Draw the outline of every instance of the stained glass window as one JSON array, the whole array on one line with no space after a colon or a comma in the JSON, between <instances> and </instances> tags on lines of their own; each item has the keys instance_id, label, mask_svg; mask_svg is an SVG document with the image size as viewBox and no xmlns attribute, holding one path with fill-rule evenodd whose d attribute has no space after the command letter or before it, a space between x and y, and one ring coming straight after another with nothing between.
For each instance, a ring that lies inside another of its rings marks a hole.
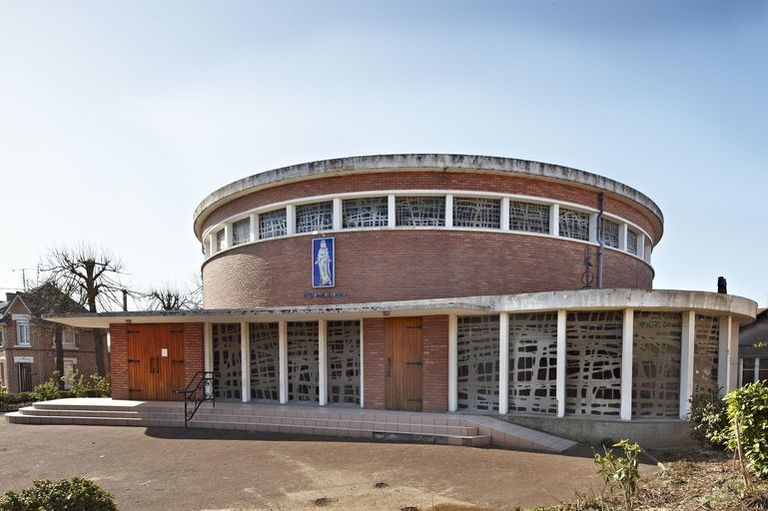
<instances>
[{"instance_id":1,"label":"stained glass window","mask_svg":"<svg viewBox=\"0 0 768 511\"><path fill-rule=\"evenodd\" d=\"M609 247L618 248L619 244L619 224L605 219L603 219L603 239L605 246Z\"/></svg>"},{"instance_id":2,"label":"stained glass window","mask_svg":"<svg viewBox=\"0 0 768 511\"><path fill-rule=\"evenodd\" d=\"M500 229L500 200L483 198L457 198L454 199L453 208L453 225L457 227L468 227Z\"/></svg>"},{"instance_id":3,"label":"stained glass window","mask_svg":"<svg viewBox=\"0 0 768 511\"><path fill-rule=\"evenodd\" d=\"M342 204L343 214L343 228L351 228L380 227L388 225L388 201L387 197L375 197L373 198L361 198L344 200Z\"/></svg>"},{"instance_id":4,"label":"stained glass window","mask_svg":"<svg viewBox=\"0 0 768 511\"><path fill-rule=\"evenodd\" d=\"M589 234L590 214L565 208L560 208L559 229L559 236L564 237L587 241L589 240Z\"/></svg>"},{"instance_id":5,"label":"stained glass window","mask_svg":"<svg viewBox=\"0 0 768 511\"><path fill-rule=\"evenodd\" d=\"M550 207L546 205L532 203L512 201L510 204L510 230L517 231L543 233L548 233L550 230Z\"/></svg>"},{"instance_id":6,"label":"stained glass window","mask_svg":"<svg viewBox=\"0 0 768 511\"><path fill-rule=\"evenodd\" d=\"M287 232L286 209L281 209L270 212L259 214L259 239L265 239L272 238L286 235Z\"/></svg>"},{"instance_id":7,"label":"stained glass window","mask_svg":"<svg viewBox=\"0 0 768 511\"><path fill-rule=\"evenodd\" d=\"M445 197L396 197L396 225L401 226L441 226L445 225Z\"/></svg>"},{"instance_id":8,"label":"stained glass window","mask_svg":"<svg viewBox=\"0 0 768 511\"><path fill-rule=\"evenodd\" d=\"M296 232L301 233L328 230L332 229L333 225L333 205L332 201L315 203L296 206Z\"/></svg>"},{"instance_id":9,"label":"stained glass window","mask_svg":"<svg viewBox=\"0 0 768 511\"><path fill-rule=\"evenodd\" d=\"M232 224L233 234L233 247L250 241L250 219L246 218Z\"/></svg>"}]
</instances>

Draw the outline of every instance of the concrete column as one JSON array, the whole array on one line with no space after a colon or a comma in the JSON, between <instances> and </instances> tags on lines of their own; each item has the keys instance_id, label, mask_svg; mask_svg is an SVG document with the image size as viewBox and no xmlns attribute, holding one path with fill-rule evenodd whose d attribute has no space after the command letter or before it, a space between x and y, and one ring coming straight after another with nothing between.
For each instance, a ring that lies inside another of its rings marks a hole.
<instances>
[{"instance_id":1,"label":"concrete column","mask_svg":"<svg viewBox=\"0 0 768 511\"><path fill-rule=\"evenodd\" d=\"M296 224L296 220L295 205L286 205L286 234L291 235L295 234Z\"/></svg>"},{"instance_id":2,"label":"concrete column","mask_svg":"<svg viewBox=\"0 0 768 511\"><path fill-rule=\"evenodd\" d=\"M216 253L215 237L213 234L209 234L207 238L208 250L208 255L209 257Z\"/></svg>"},{"instance_id":3,"label":"concrete column","mask_svg":"<svg viewBox=\"0 0 768 511\"><path fill-rule=\"evenodd\" d=\"M342 203L342 198L333 198L333 213L332 218L333 230L337 231L342 229L343 222Z\"/></svg>"},{"instance_id":4,"label":"concrete column","mask_svg":"<svg viewBox=\"0 0 768 511\"><path fill-rule=\"evenodd\" d=\"M645 241L645 236L641 233L637 232L637 255L640 259L644 259Z\"/></svg>"},{"instance_id":5,"label":"concrete column","mask_svg":"<svg viewBox=\"0 0 768 511\"><path fill-rule=\"evenodd\" d=\"M755 382L759 381L760 363L760 357L755 357L754 360L754 380Z\"/></svg>"},{"instance_id":6,"label":"concrete column","mask_svg":"<svg viewBox=\"0 0 768 511\"><path fill-rule=\"evenodd\" d=\"M598 229L599 229L598 222L598 213L590 213L589 232L589 241L594 243L598 242L599 238Z\"/></svg>"},{"instance_id":7,"label":"concrete column","mask_svg":"<svg viewBox=\"0 0 768 511\"><path fill-rule=\"evenodd\" d=\"M388 197L388 227L393 229L396 225L396 198L394 194L390 194Z\"/></svg>"},{"instance_id":8,"label":"concrete column","mask_svg":"<svg viewBox=\"0 0 768 511\"><path fill-rule=\"evenodd\" d=\"M680 374L679 409L679 417L684 420L689 413L689 402L693 393L694 367L695 329L695 311L683 311L682 316L681 361Z\"/></svg>"},{"instance_id":9,"label":"concrete column","mask_svg":"<svg viewBox=\"0 0 768 511\"><path fill-rule=\"evenodd\" d=\"M446 194L445 213L445 228L453 228L453 194Z\"/></svg>"},{"instance_id":10,"label":"concrete column","mask_svg":"<svg viewBox=\"0 0 768 511\"><path fill-rule=\"evenodd\" d=\"M506 231L510 230L510 198L507 197L503 198L502 197L500 214L501 226L501 230Z\"/></svg>"},{"instance_id":11,"label":"concrete column","mask_svg":"<svg viewBox=\"0 0 768 511\"><path fill-rule=\"evenodd\" d=\"M458 319L456 314L449 315L448 338L448 408L449 412L457 412L457 401L458 397L457 392L457 339Z\"/></svg>"},{"instance_id":12,"label":"concrete column","mask_svg":"<svg viewBox=\"0 0 768 511\"><path fill-rule=\"evenodd\" d=\"M566 353L567 343L566 334L567 310L558 310L557 315L557 338L556 361L556 389L557 411L557 417L565 417L566 389Z\"/></svg>"},{"instance_id":13,"label":"concrete column","mask_svg":"<svg viewBox=\"0 0 768 511\"><path fill-rule=\"evenodd\" d=\"M632 416L632 390L633 376L632 372L633 356L633 338L634 316L634 310L630 308L624 310L622 342L621 386L621 401L620 416L621 420L631 420Z\"/></svg>"},{"instance_id":14,"label":"concrete column","mask_svg":"<svg viewBox=\"0 0 768 511\"><path fill-rule=\"evenodd\" d=\"M360 408L364 408L364 364L364 320L362 317L360 320L360 327L359 336L360 340L359 353L359 373L360 383L359 381L360 397L359 399L360 403Z\"/></svg>"},{"instance_id":15,"label":"concrete column","mask_svg":"<svg viewBox=\"0 0 768 511\"><path fill-rule=\"evenodd\" d=\"M232 226L229 222L224 225L225 237L224 235L225 241L225 248L227 249L232 247L233 245Z\"/></svg>"},{"instance_id":16,"label":"concrete column","mask_svg":"<svg viewBox=\"0 0 768 511\"><path fill-rule=\"evenodd\" d=\"M728 376L728 392L737 389L739 356L738 352L739 338L739 327L737 322L732 320L732 316L728 318L731 319L731 332L729 346L728 358L729 362L728 367L729 371Z\"/></svg>"},{"instance_id":17,"label":"concrete column","mask_svg":"<svg viewBox=\"0 0 768 511\"><path fill-rule=\"evenodd\" d=\"M327 352L327 320L318 320L318 362L319 366L318 371L319 379L318 377L319 394L318 399L320 407L327 405L328 387L327 381L328 377Z\"/></svg>"},{"instance_id":18,"label":"concrete column","mask_svg":"<svg viewBox=\"0 0 768 511\"><path fill-rule=\"evenodd\" d=\"M279 400L280 404L284 404L288 402L288 392L287 371L288 367L287 352L287 325L286 321L280 321L279 324Z\"/></svg>"},{"instance_id":19,"label":"concrete column","mask_svg":"<svg viewBox=\"0 0 768 511\"><path fill-rule=\"evenodd\" d=\"M507 313L501 313L499 320L499 343L500 349L499 358L499 415L506 415L508 411L509 371L509 317Z\"/></svg>"},{"instance_id":20,"label":"concrete column","mask_svg":"<svg viewBox=\"0 0 768 511\"><path fill-rule=\"evenodd\" d=\"M249 324L248 322L240 322L241 342L241 375L242 379L241 386L241 395L243 403L251 401L250 376L251 371L250 364L250 347Z\"/></svg>"},{"instance_id":21,"label":"concrete column","mask_svg":"<svg viewBox=\"0 0 768 511\"><path fill-rule=\"evenodd\" d=\"M622 251L627 251L627 241L628 225L625 223L621 223L619 229L619 244L618 248Z\"/></svg>"},{"instance_id":22,"label":"concrete column","mask_svg":"<svg viewBox=\"0 0 768 511\"><path fill-rule=\"evenodd\" d=\"M718 387L722 389L722 392L728 393L729 359L729 351L731 332L731 316L719 317L719 341L718 364Z\"/></svg>"},{"instance_id":23,"label":"concrete column","mask_svg":"<svg viewBox=\"0 0 768 511\"><path fill-rule=\"evenodd\" d=\"M212 324L207 322L204 325L204 371L213 371L213 353L212 330Z\"/></svg>"},{"instance_id":24,"label":"concrete column","mask_svg":"<svg viewBox=\"0 0 768 511\"><path fill-rule=\"evenodd\" d=\"M743 370L744 372L743 363L743 359L740 359L739 362L738 384L739 388L740 387L744 385L743 380Z\"/></svg>"},{"instance_id":25,"label":"concrete column","mask_svg":"<svg viewBox=\"0 0 768 511\"><path fill-rule=\"evenodd\" d=\"M559 204L553 204L550 208L550 235L555 236L559 236Z\"/></svg>"},{"instance_id":26,"label":"concrete column","mask_svg":"<svg viewBox=\"0 0 768 511\"><path fill-rule=\"evenodd\" d=\"M259 232L258 225L259 218L258 214L254 213L250 215L250 241L257 241Z\"/></svg>"}]
</instances>

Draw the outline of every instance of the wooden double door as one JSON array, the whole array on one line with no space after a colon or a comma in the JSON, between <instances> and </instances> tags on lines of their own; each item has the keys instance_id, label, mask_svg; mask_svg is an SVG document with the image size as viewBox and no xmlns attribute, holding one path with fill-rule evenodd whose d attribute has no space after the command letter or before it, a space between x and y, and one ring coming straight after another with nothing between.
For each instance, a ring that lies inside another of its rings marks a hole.
<instances>
[{"instance_id":1,"label":"wooden double door","mask_svg":"<svg viewBox=\"0 0 768 511\"><path fill-rule=\"evenodd\" d=\"M182 324L159 324L145 325L137 324L128 326L128 383L130 399L143 400L179 400L183 397L175 391L184 390L184 361L183 328Z\"/></svg>"},{"instance_id":2,"label":"wooden double door","mask_svg":"<svg viewBox=\"0 0 768 511\"><path fill-rule=\"evenodd\" d=\"M422 318L392 318L385 320L385 408L393 410L421 411L423 394L423 353Z\"/></svg>"}]
</instances>

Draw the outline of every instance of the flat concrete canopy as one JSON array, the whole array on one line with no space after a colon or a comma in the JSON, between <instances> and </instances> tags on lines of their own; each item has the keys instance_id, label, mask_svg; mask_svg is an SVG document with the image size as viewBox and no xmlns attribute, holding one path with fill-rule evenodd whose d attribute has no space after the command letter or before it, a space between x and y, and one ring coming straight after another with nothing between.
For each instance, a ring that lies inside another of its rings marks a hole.
<instances>
[{"instance_id":1,"label":"flat concrete canopy","mask_svg":"<svg viewBox=\"0 0 768 511\"><path fill-rule=\"evenodd\" d=\"M110 324L131 322L136 323L239 322L308 321L322 319L338 320L398 316L421 316L451 314L466 315L557 311L605 310L634 309L664 311L679 311L692 310L699 314L732 316L738 324L753 321L757 313L757 303L744 297L707 292L670 290L611 289L586 289L581 290L503 295L351 304L242 309L207 309L172 311L143 311L69 314L44 316L45 320L81 328L108 328Z\"/></svg>"},{"instance_id":2,"label":"flat concrete canopy","mask_svg":"<svg viewBox=\"0 0 768 511\"><path fill-rule=\"evenodd\" d=\"M202 223L213 210L243 195L280 184L327 176L393 170L445 170L494 172L521 175L587 187L615 195L625 201L629 200L645 208L657 219L659 236L653 241L657 244L663 231L663 215L659 207L649 197L626 185L606 177L576 169L558 165L518 159L488 156L445 154L393 154L350 157L304 163L266 171L233 182L215 191L202 200L194 212L194 232L200 240Z\"/></svg>"}]
</instances>

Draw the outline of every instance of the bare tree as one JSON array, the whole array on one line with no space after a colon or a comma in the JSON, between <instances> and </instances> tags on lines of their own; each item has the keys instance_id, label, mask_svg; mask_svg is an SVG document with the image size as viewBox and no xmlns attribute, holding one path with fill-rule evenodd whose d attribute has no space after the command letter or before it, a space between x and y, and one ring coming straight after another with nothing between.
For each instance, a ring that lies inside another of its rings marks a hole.
<instances>
[{"instance_id":1,"label":"bare tree","mask_svg":"<svg viewBox=\"0 0 768 511\"><path fill-rule=\"evenodd\" d=\"M51 249L40 270L47 276L48 281L54 283L59 289L67 290L72 297L87 308L89 312L94 313L122 306L122 285L119 278L123 271L123 264L107 250L83 243L73 246ZM97 371L100 376L105 376L104 345L102 335L98 329L91 329L97 364Z\"/></svg>"},{"instance_id":2,"label":"bare tree","mask_svg":"<svg viewBox=\"0 0 768 511\"><path fill-rule=\"evenodd\" d=\"M166 311L195 309L200 307L199 292L199 287L191 289L166 283L160 287L154 288L145 294L147 302L147 308L151 310L162 310Z\"/></svg>"}]
</instances>

